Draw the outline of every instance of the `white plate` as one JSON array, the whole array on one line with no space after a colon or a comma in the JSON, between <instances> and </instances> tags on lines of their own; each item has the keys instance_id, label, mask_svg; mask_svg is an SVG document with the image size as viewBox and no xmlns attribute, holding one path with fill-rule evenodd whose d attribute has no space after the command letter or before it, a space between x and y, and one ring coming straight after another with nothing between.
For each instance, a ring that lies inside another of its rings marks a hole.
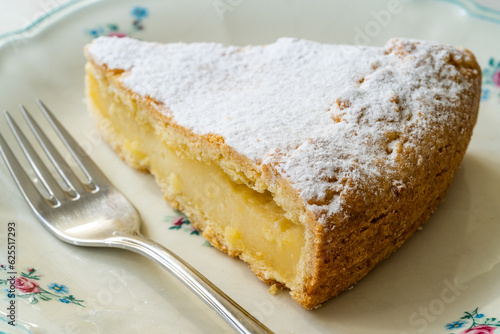
<instances>
[{"instance_id":1,"label":"white plate","mask_svg":"<svg viewBox=\"0 0 500 334\"><path fill-rule=\"evenodd\" d=\"M0 106L10 110L18 120L17 103L24 103L46 125L35 109L34 98L42 98L85 148L117 187L137 206L144 220L144 233L166 245L194 266L245 308L278 333L458 333L474 326L470 333L479 333L480 326L495 317L500 318L500 115L500 14L471 1L332 1L196 0L144 1L136 8L138 1L76 1L16 34L11 34L0 39ZM444 201L425 227L352 289L331 300L315 311L305 311L284 292L274 296L267 292L267 286L256 278L243 262L230 258L210 247L185 224L173 228L172 219L179 216L166 205L153 179L126 166L98 136L87 113L83 94L84 59L82 49L96 34L125 33L141 39L164 42L213 41L236 45L269 43L282 36L292 36L334 43L383 45L390 37L404 36L466 46L474 52L484 70L482 105L474 136L459 172ZM7 324L7 283L1 280L0 333L220 333L232 331L178 282L149 260L120 250L79 248L62 243L42 228L28 208L2 162L0 166L0 263L7 264L7 224L12 221L16 224L17 273L28 277L17 281L28 284L16 290L16 328ZM13 139L2 120L0 128L6 138ZM5 279L8 271L0 269L0 279ZM69 295L80 301L81 306L70 301ZM491 323L489 333L500 328ZM467 312L472 315L457 323Z\"/></svg>"}]
</instances>

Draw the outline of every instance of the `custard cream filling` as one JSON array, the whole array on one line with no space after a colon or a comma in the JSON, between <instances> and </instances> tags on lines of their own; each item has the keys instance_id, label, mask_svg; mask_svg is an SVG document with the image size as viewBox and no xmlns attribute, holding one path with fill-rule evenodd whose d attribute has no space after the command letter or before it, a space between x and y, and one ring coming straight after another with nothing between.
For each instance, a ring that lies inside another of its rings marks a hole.
<instances>
[{"instance_id":1,"label":"custard cream filling","mask_svg":"<svg viewBox=\"0 0 500 334\"><path fill-rule=\"evenodd\" d=\"M215 162L207 163L193 159L163 141L158 133L164 124L151 124L153 118L141 115L142 111L132 108L138 103L124 103L122 99L130 99L94 77L90 68L87 79L89 101L100 119L108 120L110 125L114 143L127 161L136 167L149 170L155 177L168 200L176 201L187 214L203 220L201 226L205 231L205 235L212 241L208 234L214 235L230 255L239 257L250 264L262 279L279 281L289 287L293 286L297 279L297 266L300 260L305 243L304 228L301 223L294 223L285 217L285 211L277 205L269 192L260 193L243 184L235 183Z\"/></svg>"}]
</instances>

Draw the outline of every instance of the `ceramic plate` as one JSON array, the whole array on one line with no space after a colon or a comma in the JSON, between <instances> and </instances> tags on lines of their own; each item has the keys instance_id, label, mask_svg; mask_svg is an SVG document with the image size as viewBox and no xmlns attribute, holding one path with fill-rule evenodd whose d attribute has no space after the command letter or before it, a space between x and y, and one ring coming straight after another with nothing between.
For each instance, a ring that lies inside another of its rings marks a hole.
<instances>
[{"instance_id":1,"label":"ceramic plate","mask_svg":"<svg viewBox=\"0 0 500 334\"><path fill-rule=\"evenodd\" d=\"M49 127L35 109L34 98L41 97L118 188L136 205L144 220L143 232L171 249L195 267L246 309L277 333L466 333L500 333L500 290L500 54L500 13L482 3L470 1L326 1L202 0L112 1L73 1L54 12L41 15L28 28L0 37L0 107L7 109L20 121L16 105L23 102L44 127ZM99 35L130 35L139 39L163 42L209 41L240 45L269 43L284 35L332 43L383 45L390 37L401 36L434 40L467 47L475 53L483 69L482 103L479 118L470 147L445 200L424 227L399 250L350 290L331 300L315 311L305 311L284 292L274 296L267 291L268 287L254 276L243 262L230 258L208 245L181 215L167 206L153 178L127 167L99 137L88 114L84 99L84 45ZM13 182L4 163L0 161L0 333L231 333L230 329L207 307L160 267L143 257L120 250L79 248L58 241L38 223ZM9 325L9 266L7 252L9 226L15 226L16 272L15 288L16 328ZM12 136L2 120L0 130L10 142Z\"/></svg>"}]
</instances>

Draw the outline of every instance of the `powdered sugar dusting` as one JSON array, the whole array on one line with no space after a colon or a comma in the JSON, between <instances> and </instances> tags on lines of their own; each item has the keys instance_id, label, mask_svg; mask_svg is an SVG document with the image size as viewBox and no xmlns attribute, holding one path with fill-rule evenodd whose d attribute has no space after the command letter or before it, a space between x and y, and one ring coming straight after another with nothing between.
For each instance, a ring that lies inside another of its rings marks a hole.
<instances>
[{"instance_id":1,"label":"powdered sugar dusting","mask_svg":"<svg viewBox=\"0 0 500 334\"><path fill-rule=\"evenodd\" d=\"M164 45L141 42L126 38L99 38L88 49L93 58L111 68L131 70L130 74L122 82L132 90L144 96L148 95L167 106L178 123L200 134L215 133L222 135L228 144L244 155L259 162L263 160L270 150L277 149L283 152L296 148L308 138L322 132L324 127L333 122L329 111L339 91L371 71L369 59L382 55L383 49L367 48L343 48L307 41L285 38L269 46L240 48L228 47L213 43L175 44Z\"/></svg>"},{"instance_id":2,"label":"powdered sugar dusting","mask_svg":"<svg viewBox=\"0 0 500 334\"><path fill-rule=\"evenodd\" d=\"M226 144L259 164L273 163L280 174L290 180L312 211L331 214L338 209L342 193L349 184L378 178L381 174L390 172L392 162L397 154L399 134L418 122L418 127L412 128L412 136L418 138L442 121L448 122L453 115L437 113L427 106L452 105L458 102L458 97L468 86L467 82L457 83L458 70L448 63L451 57L458 59L463 56L461 52L453 48L432 43L403 40L392 40L383 48L328 45L310 41L287 38L280 39L272 45L251 47L225 47L216 43L169 44L165 45L137 41L129 38L97 38L87 50L95 62L106 65L110 68L130 71L122 80L124 85L140 95L152 97L163 105L163 111L172 116L177 123L199 134L217 134L223 136ZM383 159L383 167L373 161Z\"/></svg>"}]
</instances>

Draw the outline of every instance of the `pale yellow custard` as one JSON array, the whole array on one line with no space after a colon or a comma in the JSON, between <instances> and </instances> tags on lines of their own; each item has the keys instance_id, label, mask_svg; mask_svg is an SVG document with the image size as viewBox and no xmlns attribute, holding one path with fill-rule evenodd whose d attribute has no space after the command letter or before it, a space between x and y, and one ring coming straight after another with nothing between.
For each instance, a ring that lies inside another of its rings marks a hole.
<instances>
[{"instance_id":1,"label":"pale yellow custard","mask_svg":"<svg viewBox=\"0 0 500 334\"><path fill-rule=\"evenodd\" d=\"M106 132L113 137L111 141L129 164L141 169L149 170L160 184L167 199L175 199L188 215L193 214L204 219L203 228L205 235L213 234L224 236L224 249L228 254L239 257L254 266L266 269L265 279L279 282L287 286L293 286L296 279L297 267L304 244L304 229L301 224L293 223L285 217L285 213L274 201L268 192L259 193L243 184L238 184L230 179L215 163L205 163L188 157L184 153L162 140L160 133L164 132L161 124L151 124L156 120L133 108L137 104L128 97L117 94L116 90L108 89L105 81L99 83L93 75L89 65L87 81L89 101L95 114L103 125L107 126Z\"/></svg>"}]
</instances>

